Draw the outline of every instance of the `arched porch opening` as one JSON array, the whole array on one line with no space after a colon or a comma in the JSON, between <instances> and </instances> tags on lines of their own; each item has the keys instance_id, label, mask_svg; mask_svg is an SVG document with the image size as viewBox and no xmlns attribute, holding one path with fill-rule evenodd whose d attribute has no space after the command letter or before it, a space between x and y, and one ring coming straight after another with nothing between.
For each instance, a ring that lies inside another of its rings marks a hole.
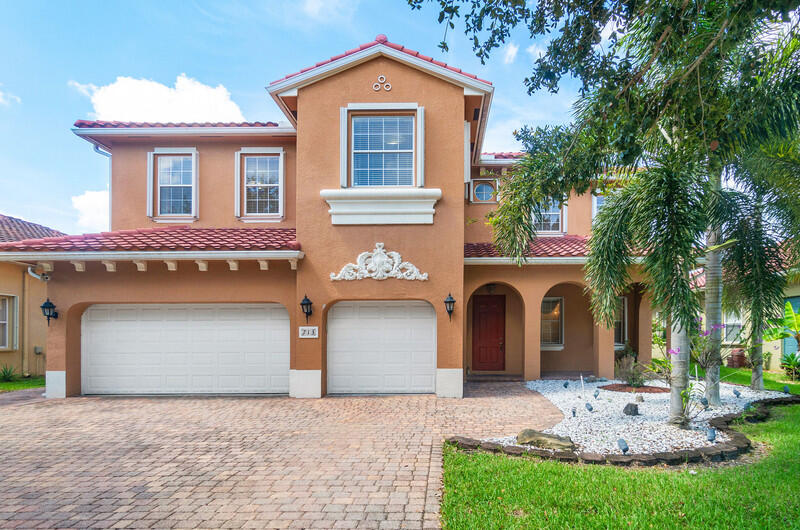
<instances>
[{"instance_id":1,"label":"arched porch opening","mask_svg":"<svg viewBox=\"0 0 800 530\"><path fill-rule=\"evenodd\" d=\"M563 282L552 286L546 293L541 301L540 320L541 324L540 351L540 369L542 378L571 378L580 375L596 375L597 363L594 345L595 339L595 326L590 308L590 297L582 284L574 282Z\"/></svg>"},{"instance_id":2,"label":"arched porch opening","mask_svg":"<svg viewBox=\"0 0 800 530\"><path fill-rule=\"evenodd\" d=\"M467 303L464 348L464 364L468 376L484 376L495 375L512 378L523 378L525 362L525 307L522 295L508 283L485 283L473 291Z\"/></svg>"}]
</instances>

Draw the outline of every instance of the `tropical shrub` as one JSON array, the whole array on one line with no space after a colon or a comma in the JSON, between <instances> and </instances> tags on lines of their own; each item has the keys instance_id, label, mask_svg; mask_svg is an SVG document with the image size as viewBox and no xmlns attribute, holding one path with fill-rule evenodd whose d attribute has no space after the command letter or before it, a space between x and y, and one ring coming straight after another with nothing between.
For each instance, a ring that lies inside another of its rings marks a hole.
<instances>
[{"instance_id":1,"label":"tropical shrub","mask_svg":"<svg viewBox=\"0 0 800 530\"><path fill-rule=\"evenodd\" d=\"M11 366L4 364L0 369L0 381L5 382L10 382L14 380L16 375L14 368Z\"/></svg>"},{"instance_id":2,"label":"tropical shrub","mask_svg":"<svg viewBox=\"0 0 800 530\"><path fill-rule=\"evenodd\" d=\"M615 364L617 378L622 380L632 387L640 387L644 385L644 371L632 355L624 355Z\"/></svg>"},{"instance_id":3,"label":"tropical shrub","mask_svg":"<svg viewBox=\"0 0 800 530\"><path fill-rule=\"evenodd\" d=\"M793 381L800 377L800 356L797 352L784 354L782 358L781 367L790 378Z\"/></svg>"}]
</instances>

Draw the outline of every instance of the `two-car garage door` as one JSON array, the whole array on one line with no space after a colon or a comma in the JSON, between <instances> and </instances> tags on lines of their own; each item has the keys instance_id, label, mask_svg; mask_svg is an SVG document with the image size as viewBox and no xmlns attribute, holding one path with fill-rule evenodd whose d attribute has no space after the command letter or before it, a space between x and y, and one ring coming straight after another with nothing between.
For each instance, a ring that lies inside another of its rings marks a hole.
<instances>
[{"instance_id":1,"label":"two-car garage door","mask_svg":"<svg viewBox=\"0 0 800 530\"><path fill-rule=\"evenodd\" d=\"M88 394L253 393L289 393L290 324L286 309L278 304L140 304L136 305L93 305L84 312L82 323L82 392Z\"/></svg>"},{"instance_id":2,"label":"two-car garage door","mask_svg":"<svg viewBox=\"0 0 800 530\"><path fill-rule=\"evenodd\" d=\"M289 393L290 323L286 309L278 304L126 304L90 306L83 315L81 373L83 394L182 394ZM436 357L436 315L430 303L416 301L337 302L328 313L327 356L327 393L431 393L435 391Z\"/></svg>"}]
</instances>

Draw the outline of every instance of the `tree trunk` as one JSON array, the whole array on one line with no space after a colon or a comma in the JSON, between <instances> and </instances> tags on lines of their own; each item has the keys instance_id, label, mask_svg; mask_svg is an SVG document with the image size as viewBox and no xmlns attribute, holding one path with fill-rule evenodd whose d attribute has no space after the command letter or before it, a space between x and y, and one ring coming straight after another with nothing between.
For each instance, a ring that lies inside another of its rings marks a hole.
<instances>
[{"instance_id":1,"label":"tree trunk","mask_svg":"<svg viewBox=\"0 0 800 530\"><path fill-rule=\"evenodd\" d=\"M753 322L752 327L753 346L750 358L752 366L751 379L750 388L754 390L764 390L763 373L763 322Z\"/></svg>"},{"instance_id":2,"label":"tree trunk","mask_svg":"<svg viewBox=\"0 0 800 530\"><path fill-rule=\"evenodd\" d=\"M674 355L667 353L670 358L672 369L672 382L670 390L670 402L669 423L681 426L685 426L687 421L684 414L683 399L682 393L688 387L689 357L689 341L688 334L686 329L681 329L679 324L675 323L671 330L671 341L672 351L678 352Z\"/></svg>"},{"instance_id":3,"label":"tree trunk","mask_svg":"<svg viewBox=\"0 0 800 530\"><path fill-rule=\"evenodd\" d=\"M705 369L705 396L711 407L721 406L720 394L719 389L721 359L722 319L722 297L723 293L721 251L708 251L706 255L705 274L706 283L705 288L705 323L706 331L710 331L708 365ZM708 230L707 239L707 245L711 247L721 244L721 231L718 229ZM712 171L712 185L716 191L721 190L721 171Z\"/></svg>"}]
</instances>

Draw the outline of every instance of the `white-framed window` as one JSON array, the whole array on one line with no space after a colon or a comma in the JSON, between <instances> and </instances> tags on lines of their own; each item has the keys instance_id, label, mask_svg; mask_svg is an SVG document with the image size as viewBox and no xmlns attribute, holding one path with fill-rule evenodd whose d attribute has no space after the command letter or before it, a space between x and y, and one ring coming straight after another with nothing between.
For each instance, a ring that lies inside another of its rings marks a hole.
<instances>
[{"instance_id":1,"label":"white-framed window","mask_svg":"<svg viewBox=\"0 0 800 530\"><path fill-rule=\"evenodd\" d=\"M0 294L0 350L4 350L15 349L16 335L15 331L16 321L16 297L14 296Z\"/></svg>"},{"instance_id":2,"label":"white-framed window","mask_svg":"<svg viewBox=\"0 0 800 530\"><path fill-rule=\"evenodd\" d=\"M564 301L563 297L545 297L542 302L541 311L541 350L559 350L563 349L564 343Z\"/></svg>"},{"instance_id":3,"label":"white-framed window","mask_svg":"<svg viewBox=\"0 0 800 530\"><path fill-rule=\"evenodd\" d=\"M594 219L599 211L603 207L605 200L605 195L592 195L592 219Z\"/></svg>"},{"instance_id":4,"label":"white-framed window","mask_svg":"<svg viewBox=\"0 0 800 530\"><path fill-rule=\"evenodd\" d=\"M541 212L534 221L534 227L538 233L562 233L564 230L563 216L566 207L561 207L558 201L552 200Z\"/></svg>"},{"instance_id":5,"label":"white-framed window","mask_svg":"<svg viewBox=\"0 0 800 530\"><path fill-rule=\"evenodd\" d=\"M164 222L184 222L188 219L196 219L198 215L198 153L196 148L156 148L148 154L148 199L147 212L148 216Z\"/></svg>"},{"instance_id":6,"label":"white-framed window","mask_svg":"<svg viewBox=\"0 0 800 530\"><path fill-rule=\"evenodd\" d=\"M414 167L415 117L411 115L354 115L351 122L352 140L351 179L353 187L372 186L414 186Z\"/></svg>"},{"instance_id":7,"label":"white-framed window","mask_svg":"<svg viewBox=\"0 0 800 530\"><path fill-rule=\"evenodd\" d=\"M614 339L615 349L624 349L626 343L628 339L628 299L622 295L617 298L617 304L614 321Z\"/></svg>"},{"instance_id":8,"label":"white-framed window","mask_svg":"<svg viewBox=\"0 0 800 530\"><path fill-rule=\"evenodd\" d=\"M424 124L424 108L413 102L389 102L385 103L350 103L345 107L340 107L340 188L357 187L425 187Z\"/></svg>"},{"instance_id":9,"label":"white-framed window","mask_svg":"<svg viewBox=\"0 0 800 530\"><path fill-rule=\"evenodd\" d=\"M743 340L742 331L743 326L742 324L741 317L731 312L726 312L723 316L723 322L724 326L722 336L722 340L724 343L733 344L739 343Z\"/></svg>"},{"instance_id":10,"label":"white-framed window","mask_svg":"<svg viewBox=\"0 0 800 530\"><path fill-rule=\"evenodd\" d=\"M471 202L476 203L496 203L497 199L498 183L497 179L475 179L471 181Z\"/></svg>"},{"instance_id":11,"label":"white-framed window","mask_svg":"<svg viewBox=\"0 0 800 530\"><path fill-rule=\"evenodd\" d=\"M244 222L275 221L283 218L285 195L284 160L284 152L282 147L244 147L235 154L235 209L237 217Z\"/></svg>"}]
</instances>

